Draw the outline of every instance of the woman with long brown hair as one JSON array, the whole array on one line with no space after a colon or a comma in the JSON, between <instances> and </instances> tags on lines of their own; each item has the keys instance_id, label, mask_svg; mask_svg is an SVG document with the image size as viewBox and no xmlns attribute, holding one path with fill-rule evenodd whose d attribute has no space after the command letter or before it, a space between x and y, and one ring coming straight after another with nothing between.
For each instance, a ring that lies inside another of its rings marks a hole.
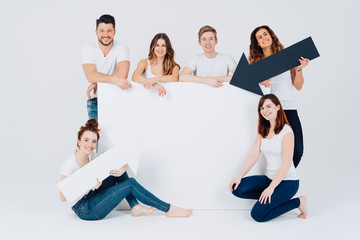
<instances>
[{"instance_id":1,"label":"woman with long brown hair","mask_svg":"<svg viewBox=\"0 0 360 240\"><path fill-rule=\"evenodd\" d=\"M132 76L132 81L142 83L147 90L153 87L157 90L159 96L163 96L166 95L166 89L158 82L174 82L179 81L179 74L180 66L175 62L174 57L174 51L171 44L169 37L164 33L159 33L154 36L151 42L148 57L147 59L143 59L139 62L137 67Z\"/></svg>"},{"instance_id":2,"label":"woman with long brown hair","mask_svg":"<svg viewBox=\"0 0 360 240\"><path fill-rule=\"evenodd\" d=\"M304 219L307 217L307 200L305 196L291 199L296 193L299 187L299 179L293 163L292 158L294 147L294 135L278 98L274 94L263 95L258 104L258 131L255 142L239 174L229 185L230 189L235 196L241 198L258 200L253 207L251 211L251 216L255 221L262 222L268 221L281 215L293 209L298 208L301 213L298 217ZM262 151L267 161L266 174L244 177L257 161Z\"/></svg>"},{"instance_id":3,"label":"woman with long brown hair","mask_svg":"<svg viewBox=\"0 0 360 240\"><path fill-rule=\"evenodd\" d=\"M156 197L141 185L133 178L129 178L127 174L128 164L118 169L111 170L108 177L101 182L97 178L95 182L96 184L92 190L76 201L71 203L74 211L82 220L99 220L105 218L125 197L131 208L131 212L133 216L139 216L143 214L152 214L154 207L166 213L167 217L187 217L192 214L192 210L188 209L184 209L165 202ZM81 127L78 133L78 139L77 143L78 149L75 154L72 154L63 164L60 171L60 179L62 180L69 176L87 164L96 157L94 154L99 138L99 131L97 119L91 119L87 121L86 125ZM138 201L152 207L150 209L140 205ZM60 191L60 200L66 201L65 197Z\"/></svg>"},{"instance_id":4,"label":"woman with long brown hair","mask_svg":"<svg viewBox=\"0 0 360 240\"><path fill-rule=\"evenodd\" d=\"M275 94L279 99L285 111L286 116L294 132L295 138L295 145L293 158L294 166L297 167L303 154L303 137L301 123L297 111L297 106L294 92L294 88L301 91L304 82L304 78L301 70L309 64L309 60L302 57L299 61L299 66L260 83L266 87L270 87L270 93ZM249 58L249 63L252 64L263 59L284 49L284 47L270 27L264 25L254 29L250 37L251 40Z\"/></svg>"}]
</instances>

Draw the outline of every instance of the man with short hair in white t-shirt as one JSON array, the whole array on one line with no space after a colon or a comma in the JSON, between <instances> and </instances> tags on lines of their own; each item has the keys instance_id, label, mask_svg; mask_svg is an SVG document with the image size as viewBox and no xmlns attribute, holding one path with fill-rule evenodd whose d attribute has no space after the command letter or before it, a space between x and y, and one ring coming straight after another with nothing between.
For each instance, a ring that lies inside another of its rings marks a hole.
<instances>
[{"instance_id":1,"label":"man with short hair in white t-shirt","mask_svg":"<svg viewBox=\"0 0 360 240\"><path fill-rule=\"evenodd\" d=\"M198 55L193 58L189 63L182 71L179 77L180 81L186 82L190 82L205 83L211 86L216 87L221 87L223 82L230 82L232 73L234 73L237 64L234 59L230 56L225 54L219 53L215 51L215 46L218 42L216 30L210 26L206 25L200 29L198 35L199 39L198 43L203 49L204 53Z\"/></svg>"},{"instance_id":2,"label":"man with short hair in white t-shirt","mask_svg":"<svg viewBox=\"0 0 360 240\"><path fill-rule=\"evenodd\" d=\"M90 94L92 90L96 95L97 85L98 82L107 83L113 83L124 90L131 88L131 84L127 80L130 65L129 58L129 51L127 46L121 44L113 39L116 32L115 27L115 20L113 16L105 14L96 20L96 28L95 32L99 41L95 44L88 44L83 47L82 66L88 82L92 83L88 88L87 94L88 96L88 112L89 118L97 118L97 97L91 98Z\"/></svg>"}]
</instances>

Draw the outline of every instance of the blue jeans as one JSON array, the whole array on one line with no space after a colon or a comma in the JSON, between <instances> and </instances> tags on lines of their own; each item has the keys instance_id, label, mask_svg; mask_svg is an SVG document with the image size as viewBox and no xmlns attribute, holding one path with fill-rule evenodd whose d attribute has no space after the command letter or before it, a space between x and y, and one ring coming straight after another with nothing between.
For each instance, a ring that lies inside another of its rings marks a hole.
<instances>
[{"instance_id":1,"label":"blue jeans","mask_svg":"<svg viewBox=\"0 0 360 240\"><path fill-rule=\"evenodd\" d=\"M105 218L125 197L131 207L132 208L138 204L137 200L147 205L152 206L164 212L169 212L170 204L162 201L144 188L133 178L129 178L126 173L123 173L127 175L116 178L111 176L104 180L101 187L97 190L91 191L76 203L72 208L79 217L84 220L99 220Z\"/></svg>"},{"instance_id":2,"label":"blue jeans","mask_svg":"<svg viewBox=\"0 0 360 240\"><path fill-rule=\"evenodd\" d=\"M129 179L127 172L124 173L124 174L119 177L110 176L103 180L101 185L96 191L95 189L95 193L100 193L100 192L109 188L127 179ZM125 197L125 198L131 208L139 204L135 197L131 194Z\"/></svg>"},{"instance_id":3,"label":"blue jeans","mask_svg":"<svg viewBox=\"0 0 360 240\"><path fill-rule=\"evenodd\" d=\"M294 133L295 142L294 149L293 160L295 168L297 167L302 157L303 153L304 146L303 145L303 136L301 124L300 120L297 113L297 110L284 110L285 113L290 125L291 125L292 129Z\"/></svg>"},{"instance_id":4,"label":"blue jeans","mask_svg":"<svg viewBox=\"0 0 360 240\"><path fill-rule=\"evenodd\" d=\"M97 97L90 99L87 100L87 110L89 119L98 119L98 104Z\"/></svg>"},{"instance_id":5,"label":"blue jeans","mask_svg":"<svg viewBox=\"0 0 360 240\"><path fill-rule=\"evenodd\" d=\"M251 211L251 216L255 221L259 222L263 222L268 221L279 216L300 206L300 202L299 198L290 199L295 195L298 190L299 186L299 180L283 180L275 189L271 197L271 203L262 204L258 201L256 202ZM270 184L272 180L264 175L257 175L243 178L242 179L237 189L232 192L235 196L240 198L251 199L259 200L261 194Z\"/></svg>"}]
</instances>

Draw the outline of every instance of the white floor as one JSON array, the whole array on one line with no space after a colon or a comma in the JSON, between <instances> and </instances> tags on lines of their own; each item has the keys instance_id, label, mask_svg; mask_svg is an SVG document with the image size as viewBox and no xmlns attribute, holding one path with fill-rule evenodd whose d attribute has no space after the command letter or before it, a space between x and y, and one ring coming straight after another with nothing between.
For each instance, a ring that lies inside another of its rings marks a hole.
<instances>
[{"instance_id":1,"label":"white floor","mask_svg":"<svg viewBox=\"0 0 360 240\"><path fill-rule=\"evenodd\" d=\"M360 222L358 216L360 212L358 195L345 201L340 198L334 199L316 199L309 198L309 206L310 214L307 220L296 219L297 209L267 223L257 223L252 220L248 210L195 210L191 217L184 219L166 218L162 212L156 211L152 216L132 217L128 210L116 210L109 214L103 221L81 221L71 210L68 205L59 202L53 197L41 198L36 194L37 190L35 186L34 189L28 189L22 192L18 192L10 198L1 195L2 201L1 208L2 215L0 229L0 239L116 239L253 239L359 239L360 233Z\"/></svg>"},{"instance_id":2,"label":"white floor","mask_svg":"<svg viewBox=\"0 0 360 240\"><path fill-rule=\"evenodd\" d=\"M6 169L0 168L0 240L17 239L94 239L98 240L107 239L202 239L210 240L215 239L284 239L289 240L328 239L360 239L360 222L359 218L360 210L360 193L359 189L360 177L355 163L339 164L333 160L327 162L328 170L320 171L326 159L317 161L305 161L298 170L303 176L306 169L307 176L301 180L299 193L308 195L309 218L305 220L297 219L298 210L294 210L266 223L258 223L252 220L248 210L194 210L194 214L190 218L177 219L165 217L163 213L158 211L150 216L132 217L128 210L116 210L109 214L104 220L91 222L80 220L72 211L67 203L60 202L56 185L58 181L58 166L52 166L50 162L42 168L54 169L50 171L39 171L31 165L20 166L14 165ZM247 201L251 207L251 200L242 200L238 201ZM331 171L328 169L335 169L335 164L337 171ZM17 162L9 161L9 164Z\"/></svg>"}]
</instances>

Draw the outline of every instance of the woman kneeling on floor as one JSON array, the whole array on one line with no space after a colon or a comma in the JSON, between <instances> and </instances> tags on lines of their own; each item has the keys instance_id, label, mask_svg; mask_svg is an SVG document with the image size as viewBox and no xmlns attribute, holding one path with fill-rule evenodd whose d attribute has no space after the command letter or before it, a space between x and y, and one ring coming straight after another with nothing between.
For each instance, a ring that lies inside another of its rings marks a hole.
<instances>
[{"instance_id":1,"label":"woman kneeling on floor","mask_svg":"<svg viewBox=\"0 0 360 240\"><path fill-rule=\"evenodd\" d=\"M258 109L259 120L258 123L258 133L252 149L246 160L242 169L238 176L230 183L230 189L235 196L241 198L258 200L253 207L251 211L251 216L255 221L262 222L268 221L296 208L300 210L301 214L297 217L304 219L307 217L307 200L305 196L291 199L297 192L299 187L299 179L292 160L294 148L294 135L278 98L274 94L263 95L259 102ZM258 159L262 151L267 161L266 174L246 177L244 177L248 171L252 168Z\"/></svg>"}]
</instances>

